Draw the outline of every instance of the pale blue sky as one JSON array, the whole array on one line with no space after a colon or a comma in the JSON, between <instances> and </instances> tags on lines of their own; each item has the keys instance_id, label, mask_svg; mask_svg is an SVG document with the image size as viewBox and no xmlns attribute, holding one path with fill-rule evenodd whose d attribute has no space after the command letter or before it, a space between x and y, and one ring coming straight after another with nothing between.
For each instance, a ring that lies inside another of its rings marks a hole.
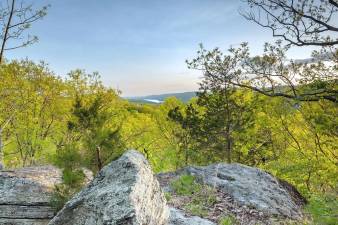
<instances>
[{"instance_id":1,"label":"pale blue sky","mask_svg":"<svg viewBox=\"0 0 338 225\"><path fill-rule=\"evenodd\" d=\"M98 71L106 85L122 90L124 96L138 96L143 95L197 90L197 83L200 76L199 72L188 70L184 61L194 56L200 42L207 48L220 47L225 50L231 45L236 45L243 41L248 41L254 53L259 53L264 42L272 40L270 33L254 24L247 21L238 14L239 7L246 7L240 0L34 0L34 5L51 4L48 14L43 20L34 24L30 32L35 35L39 36L39 43L24 49L8 52L7 58L23 58L27 57L35 61L45 60L56 74L63 76L73 69L80 68L89 72ZM305 58L309 56L307 51L297 49L291 52L291 58Z\"/></svg>"}]
</instances>

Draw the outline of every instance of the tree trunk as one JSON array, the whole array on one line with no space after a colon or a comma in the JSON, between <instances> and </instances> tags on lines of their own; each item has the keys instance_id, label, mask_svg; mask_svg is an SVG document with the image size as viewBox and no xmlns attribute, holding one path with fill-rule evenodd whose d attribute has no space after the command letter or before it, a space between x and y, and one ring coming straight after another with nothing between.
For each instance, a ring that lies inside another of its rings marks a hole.
<instances>
[{"instance_id":1,"label":"tree trunk","mask_svg":"<svg viewBox=\"0 0 338 225\"><path fill-rule=\"evenodd\" d=\"M229 90L227 86L225 94L226 102L226 112L227 116L226 127L226 148L227 162L230 163L231 163L232 159L231 155L232 151L231 152L232 145L231 140L232 142L231 133L231 115L229 101L230 101L229 96Z\"/></svg>"},{"instance_id":2,"label":"tree trunk","mask_svg":"<svg viewBox=\"0 0 338 225\"><path fill-rule=\"evenodd\" d=\"M4 169L3 156L2 140L2 129L0 126L0 170Z\"/></svg>"},{"instance_id":3,"label":"tree trunk","mask_svg":"<svg viewBox=\"0 0 338 225\"><path fill-rule=\"evenodd\" d=\"M187 137L185 137L185 151L184 149L185 153L185 166L188 166L189 155L189 151L188 153L189 150L189 146L190 147L188 143Z\"/></svg>"},{"instance_id":4,"label":"tree trunk","mask_svg":"<svg viewBox=\"0 0 338 225\"><path fill-rule=\"evenodd\" d=\"M15 0L12 0L11 10L10 13L5 29L3 37L3 39L0 52L0 64L1 64L3 60L4 50L5 52L5 47L7 40L9 31L11 24L12 19L14 12Z\"/></svg>"},{"instance_id":5,"label":"tree trunk","mask_svg":"<svg viewBox=\"0 0 338 225\"><path fill-rule=\"evenodd\" d=\"M230 132L231 131L227 130L226 137L226 151L227 163L231 163L232 161L232 151L231 147L232 149L231 138Z\"/></svg>"},{"instance_id":6,"label":"tree trunk","mask_svg":"<svg viewBox=\"0 0 338 225\"><path fill-rule=\"evenodd\" d=\"M98 171L100 171L101 170L103 166L102 167L102 162L100 154L100 148L98 145L96 148L96 155L97 163Z\"/></svg>"}]
</instances>

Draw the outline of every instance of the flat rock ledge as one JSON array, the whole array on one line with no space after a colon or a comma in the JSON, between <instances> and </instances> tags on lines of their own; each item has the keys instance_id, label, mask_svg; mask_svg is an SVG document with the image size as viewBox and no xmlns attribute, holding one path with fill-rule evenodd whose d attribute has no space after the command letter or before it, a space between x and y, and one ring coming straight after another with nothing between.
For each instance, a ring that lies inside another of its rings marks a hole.
<instances>
[{"instance_id":1,"label":"flat rock ledge","mask_svg":"<svg viewBox=\"0 0 338 225\"><path fill-rule=\"evenodd\" d=\"M142 154L133 150L125 152L118 160L112 162L103 168L89 185L73 197L48 225L129 225L167 225L168 221L169 213L163 193L156 178L153 174L149 164Z\"/></svg>"},{"instance_id":2,"label":"flat rock ledge","mask_svg":"<svg viewBox=\"0 0 338 225\"><path fill-rule=\"evenodd\" d=\"M29 167L16 170L8 170L0 171L0 225L45 225L55 216L55 210L49 206L49 202L54 185L60 183L62 174L60 170L52 166L44 166L40 167Z\"/></svg>"}]
</instances>

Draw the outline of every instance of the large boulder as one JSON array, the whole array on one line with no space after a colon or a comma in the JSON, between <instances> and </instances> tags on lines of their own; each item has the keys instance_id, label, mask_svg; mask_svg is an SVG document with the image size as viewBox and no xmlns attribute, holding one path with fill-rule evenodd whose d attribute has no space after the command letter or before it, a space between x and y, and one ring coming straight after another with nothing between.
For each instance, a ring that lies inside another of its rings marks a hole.
<instances>
[{"instance_id":1,"label":"large boulder","mask_svg":"<svg viewBox=\"0 0 338 225\"><path fill-rule=\"evenodd\" d=\"M55 210L49 206L50 198L51 197L54 185L60 183L62 174L60 170L51 166L45 166L41 167L29 167L16 170L8 170L0 171L0 224L13 225L45 225L55 216Z\"/></svg>"},{"instance_id":2,"label":"large boulder","mask_svg":"<svg viewBox=\"0 0 338 225\"><path fill-rule=\"evenodd\" d=\"M152 172L149 164L142 154L134 150L130 150L117 160L104 167L89 185L72 198L48 225L127 225L167 225L169 213L163 193L161 191L158 181Z\"/></svg>"},{"instance_id":3,"label":"large boulder","mask_svg":"<svg viewBox=\"0 0 338 225\"><path fill-rule=\"evenodd\" d=\"M283 183L272 175L257 168L251 167L236 163L232 164L226 164L220 163L202 167L187 167L177 172L177 174L188 174L196 176L200 182L210 185L220 190L229 195L234 200L236 204L255 209L267 215L278 216L294 219L300 219L302 216L302 204L301 199L297 199L298 196L297 193L290 193L290 189Z\"/></svg>"}]
</instances>

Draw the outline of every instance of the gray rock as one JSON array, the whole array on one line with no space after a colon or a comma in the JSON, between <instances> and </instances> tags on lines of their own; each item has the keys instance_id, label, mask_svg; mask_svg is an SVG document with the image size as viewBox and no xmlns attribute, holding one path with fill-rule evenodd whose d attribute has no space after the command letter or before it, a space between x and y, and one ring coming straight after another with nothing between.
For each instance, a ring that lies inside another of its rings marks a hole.
<instances>
[{"instance_id":1,"label":"gray rock","mask_svg":"<svg viewBox=\"0 0 338 225\"><path fill-rule=\"evenodd\" d=\"M55 210L49 206L51 196L55 185L62 183L62 171L56 167L50 166L41 166L37 167L28 167L15 170L8 170L0 171L0 225L46 225L56 214ZM86 184L92 179L92 173L84 168L84 172L86 176Z\"/></svg>"},{"instance_id":2,"label":"gray rock","mask_svg":"<svg viewBox=\"0 0 338 225\"><path fill-rule=\"evenodd\" d=\"M0 218L22 219L46 219L52 218L55 214L54 209L45 205L31 205L27 206L21 205L0 205Z\"/></svg>"},{"instance_id":3,"label":"gray rock","mask_svg":"<svg viewBox=\"0 0 338 225\"><path fill-rule=\"evenodd\" d=\"M294 200L290 194L279 182L275 177L259 169L239 164L214 164L204 167L187 167L178 173L185 173L193 175L197 177L199 181L219 189L232 196L233 199L240 205L245 205L256 209L269 215L274 215L286 217L294 219L299 219L302 215L300 206Z\"/></svg>"},{"instance_id":4,"label":"gray rock","mask_svg":"<svg viewBox=\"0 0 338 225\"><path fill-rule=\"evenodd\" d=\"M30 167L17 170L8 171L0 171L0 225L46 225L51 218L55 215L55 210L49 206L49 202L54 185L61 182L61 177L62 175L60 170L51 166L46 166L42 167Z\"/></svg>"},{"instance_id":5,"label":"gray rock","mask_svg":"<svg viewBox=\"0 0 338 225\"><path fill-rule=\"evenodd\" d=\"M216 224L208 220L195 216L186 216L183 211L174 208L170 208L170 214L169 221L168 225L216 225Z\"/></svg>"},{"instance_id":6,"label":"gray rock","mask_svg":"<svg viewBox=\"0 0 338 225\"><path fill-rule=\"evenodd\" d=\"M149 164L142 154L132 150L127 152L117 160L104 167L89 185L73 197L48 225L142 225L166 225L169 214L165 199L158 182L152 172Z\"/></svg>"},{"instance_id":7,"label":"gray rock","mask_svg":"<svg viewBox=\"0 0 338 225\"><path fill-rule=\"evenodd\" d=\"M40 220L34 219L10 219L4 218L0 220L0 224L3 225L47 225L50 220L51 219L38 219Z\"/></svg>"}]
</instances>

